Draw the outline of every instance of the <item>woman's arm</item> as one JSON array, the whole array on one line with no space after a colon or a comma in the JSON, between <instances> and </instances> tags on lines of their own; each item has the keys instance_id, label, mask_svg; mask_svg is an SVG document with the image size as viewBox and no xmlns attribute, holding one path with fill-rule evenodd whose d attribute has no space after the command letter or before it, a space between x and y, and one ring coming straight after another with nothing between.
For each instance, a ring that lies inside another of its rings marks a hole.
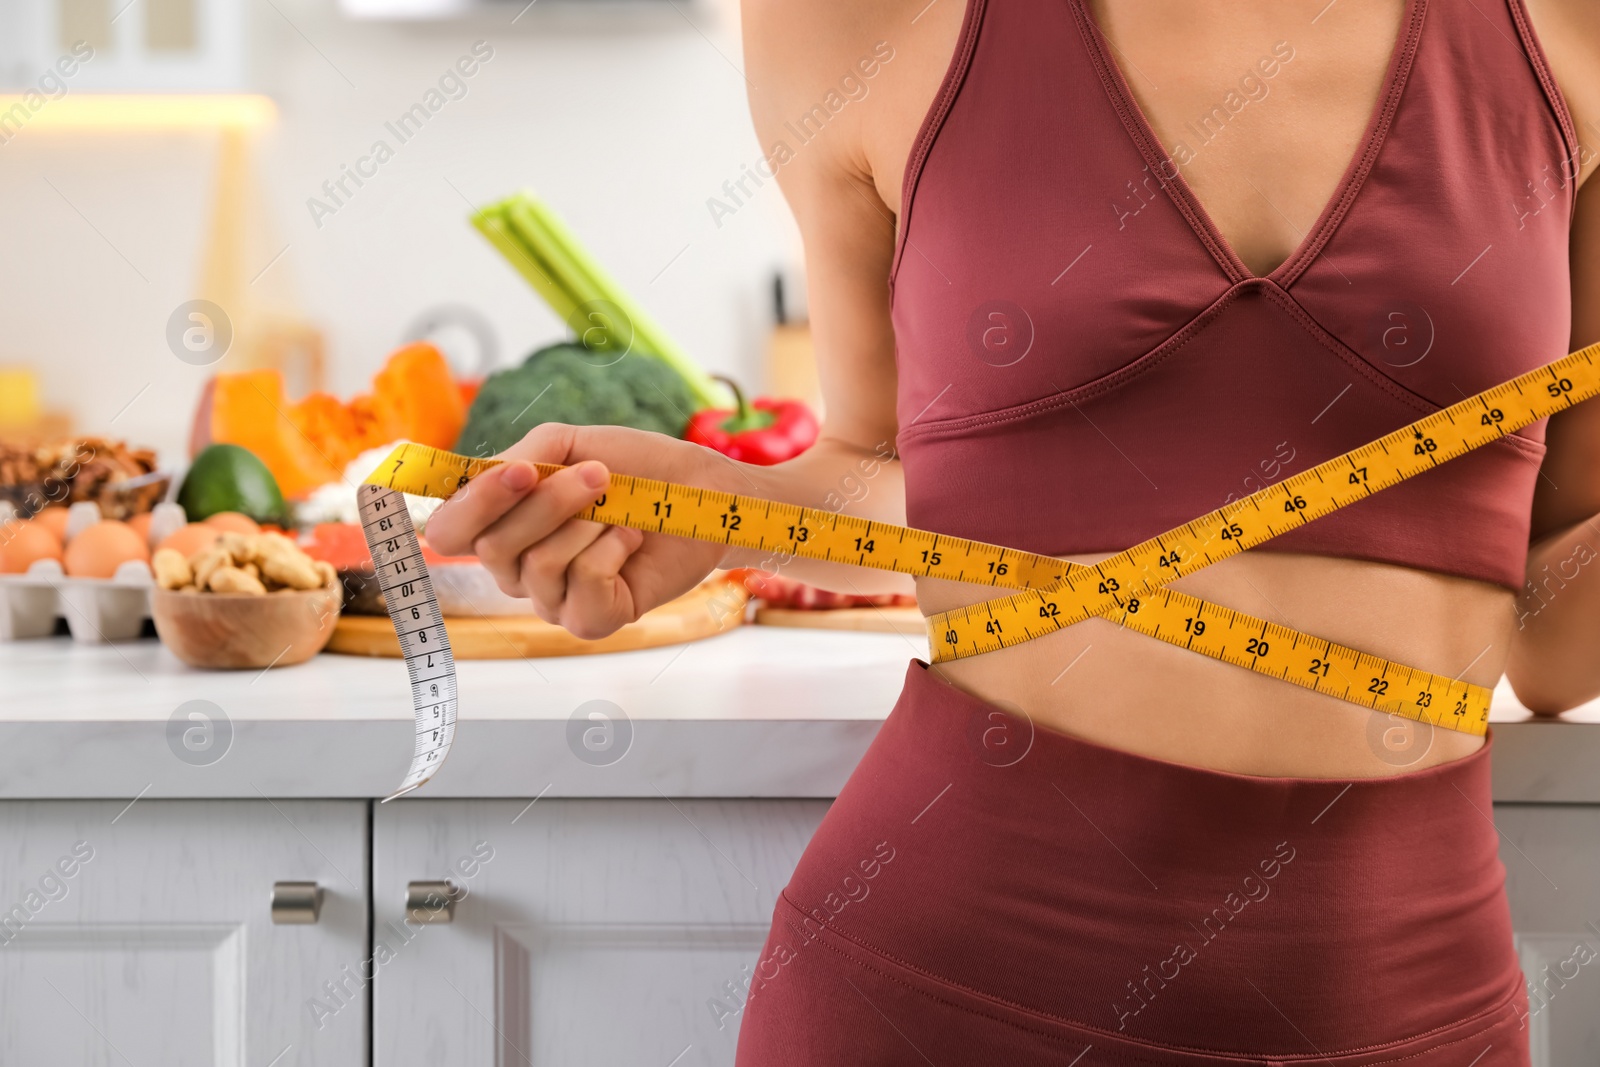
<instances>
[{"instance_id":1,"label":"woman's arm","mask_svg":"<svg viewBox=\"0 0 1600 1067\"><path fill-rule=\"evenodd\" d=\"M1549 419L1546 453L1534 499L1533 536L1527 571L1530 585L1516 602L1517 621L1506 675L1522 703L1538 713L1554 714L1600 696L1600 400L1591 400ZM1572 256L1574 301L1573 350L1600 340L1600 181L1590 181L1580 193Z\"/></svg>"},{"instance_id":2,"label":"woman's arm","mask_svg":"<svg viewBox=\"0 0 1600 1067\"><path fill-rule=\"evenodd\" d=\"M819 444L787 464L750 471L753 492L827 510L903 524L904 495L899 462L894 458L896 374L887 282L895 241L893 216L875 186L864 138L885 98L856 67L864 58L873 59L875 6L747 0L742 9L745 63L751 110L759 143L798 224L804 244L810 307L810 326L825 406L825 419ZM911 592L909 577L792 559L780 568L786 575L845 592ZM831 116L825 128L802 143L792 131L794 117L808 115L847 75L863 94ZM735 550L725 563L772 568L772 562L756 553Z\"/></svg>"},{"instance_id":3,"label":"woman's arm","mask_svg":"<svg viewBox=\"0 0 1600 1067\"><path fill-rule=\"evenodd\" d=\"M877 102L870 92L830 118L825 131L801 145L783 131L786 116L804 115L874 48L867 8L830 0L808 3L763 0L746 5L745 34L752 107L762 145L770 152L787 136L789 152L775 154L778 182L793 208L805 242L813 332L826 410L821 440L799 458L770 468L738 463L697 445L623 427L541 424L502 456L506 464L479 477L429 519L428 540L443 554L476 554L508 595L528 598L539 616L585 638L599 638L686 591L717 566L755 566L843 592L910 592L910 578L873 570L790 559L574 519L603 492L608 470L774 499L890 522L904 522L904 494L898 462L893 457L896 385L892 329L888 317L887 277L894 239L892 217L877 193L862 152L862 135ZM530 462L568 463L570 468L540 480Z\"/></svg>"},{"instance_id":4,"label":"woman's arm","mask_svg":"<svg viewBox=\"0 0 1600 1067\"><path fill-rule=\"evenodd\" d=\"M1530 586L1516 602L1517 621L1506 676L1521 702L1539 714L1554 714L1600 696L1600 398L1552 417L1547 429L1547 451L1534 499L1533 536L1527 570ZM1594 171L1600 140L1600 18L1592 0L1534 0L1529 7L1577 124L1586 178ZM1600 180L1589 179L1580 191L1572 236L1572 286L1574 310L1572 350L1600 341Z\"/></svg>"}]
</instances>

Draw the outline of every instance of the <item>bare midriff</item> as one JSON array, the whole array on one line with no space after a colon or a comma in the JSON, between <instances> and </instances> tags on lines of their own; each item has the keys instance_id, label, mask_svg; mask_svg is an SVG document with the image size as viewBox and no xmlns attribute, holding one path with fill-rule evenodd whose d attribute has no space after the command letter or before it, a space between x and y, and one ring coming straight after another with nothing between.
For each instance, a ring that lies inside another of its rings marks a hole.
<instances>
[{"instance_id":1,"label":"bare midriff","mask_svg":"<svg viewBox=\"0 0 1600 1067\"><path fill-rule=\"evenodd\" d=\"M1247 775L1297 777L1376 777L1408 772L1465 757L1485 743L1481 738L1378 712L1151 639L1101 619L1090 619L1044 638L934 667L949 683L1005 709L1024 712L1036 726L1149 757ZM1366 561L1260 551L1226 560L1173 584L1175 589L1414 667L1492 688L1501 675L1516 624L1512 592L1486 583ZM993 598L992 589L923 578L918 584L918 603L926 615ZM1114 553L1070 558L1087 565Z\"/></svg>"}]
</instances>

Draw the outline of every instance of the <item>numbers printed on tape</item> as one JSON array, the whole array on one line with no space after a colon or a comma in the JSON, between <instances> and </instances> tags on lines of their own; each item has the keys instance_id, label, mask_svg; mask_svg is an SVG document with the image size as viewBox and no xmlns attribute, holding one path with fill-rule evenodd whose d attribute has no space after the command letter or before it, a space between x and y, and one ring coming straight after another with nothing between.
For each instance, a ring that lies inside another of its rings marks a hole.
<instances>
[{"instance_id":1,"label":"numbers printed on tape","mask_svg":"<svg viewBox=\"0 0 1600 1067\"><path fill-rule=\"evenodd\" d=\"M1028 640L1095 615L1111 617L1123 607L1118 589L1128 594L1146 592L1276 536L1600 393L1600 345L1594 345L1442 410L1367 445L1291 477L1091 567L1071 566L1061 589L1050 590L1056 608L1043 626L1036 619L1044 594L1031 592L930 617L930 626L956 635L957 643L942 651L934 644L936 661L976 654ZM1009 639L996 642L985 626L997 618L1013 633Z\"/></svg>"},{"instance_id":2,"label":"numbers printed on tape","mask_svg":"<svg viewBox=\"0 0 1600 1067\"><path fill-rule=\"evenodd\" d=\"M1489 689L1407 667L1168 589L1158 589L1144 596L1129 598L1126 612L1107 618L1146 635L1340 699L1452 729L1482 735L1487 727L1491 695Z\"/></svg>"},{"instance_id":3,"label":"numbers printed on tape","mask_svg":"<svg viewBox=\"0 0 1600 1067\"><path fill-rule=\"evenodd\" d=\"M1487 726L1489 691L1375 657L1164 588L1175 581L1600 393L1600 345L1594 345L1426 417L1377 440L1238 500L1090 567L1028 552L789 504L612 473L606 494L580 518L785 555L1023 591L928 618L931 654L935 663L1010 647L1097 615L1158 639L1348 701L1437 725L1482 735ZM412 676L418 719L418 753L402 791L427 780L449 749L456 712L453 661L401 493L447 498L500 461L465 457L418 444L399 446L369 480L361 495L363 524ZM542 477L561 469L557 464L536 464Z\"/></svg>"},{"instance_id":4,"label":"numbers printed on tape","mask_svg":"<svg viewBox=\"0 0 1600 1067\"><path fill-rule=\"evenodd\" d=\"M442 764L453 742L457 712L456 675L448 638L405 501L401 492L368 482L358 492L358 511L376 575L400 644L411 685L416 731L412 763L404 780L387 801L415 789L427 781Z\"/></svg>"}]
</instances>

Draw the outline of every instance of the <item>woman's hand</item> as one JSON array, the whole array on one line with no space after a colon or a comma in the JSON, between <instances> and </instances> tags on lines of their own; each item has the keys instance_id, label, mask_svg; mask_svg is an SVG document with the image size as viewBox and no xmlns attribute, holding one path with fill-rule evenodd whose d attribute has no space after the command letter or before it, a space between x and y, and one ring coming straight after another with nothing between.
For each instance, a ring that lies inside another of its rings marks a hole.
<instances>
[{"instance_id":1,"label":"woman's hand","mask_svg":"<svg viewBox=\"0 0 1600 1067\"><path fill-rule=\"evenodd\" d=\"M477 555L505 594L531 600L536 615L584 639L601 638L690 589L721 563L726 546L575 519L605 492L610 470L707 488L749 492L751 487L737 474L740 465L701 446L632 428L542 423L499 457L505 462L475 478L429 518L426 535L430 546L443 555ZM541 480L534 462L568 464L567 468Z\"/></svg>"}]
</instances>

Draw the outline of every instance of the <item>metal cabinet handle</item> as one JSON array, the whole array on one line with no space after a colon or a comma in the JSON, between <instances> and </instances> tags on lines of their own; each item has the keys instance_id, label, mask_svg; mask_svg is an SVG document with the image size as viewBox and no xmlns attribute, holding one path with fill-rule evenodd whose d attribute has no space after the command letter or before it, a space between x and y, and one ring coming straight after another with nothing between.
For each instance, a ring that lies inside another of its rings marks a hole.
<instances>
[{"instance_id":1,"label":"metal cabinet handle","mask_svg":"<svg viewBox=\"0 0 1600 1067\"><path fill-rule=\"evenodd\" d=\"M318 921L322 897L322 889L317 882L297 882L282 881L274 883L271 896L271 919L274 924L313 924Z\"/></svg>"},{"instance_id":2,"label":"metal cabinet handle","mask_svg":"<svg viewBox=\"0 0 1600 1067\"><path fill-rule=\"evenodd\" d=\"M449 881L412 881L407 884L405 904L405 916L408 921L419 924L428 923L452 923L456 899L455 888Z\"/></svg>"}]
</instances>

